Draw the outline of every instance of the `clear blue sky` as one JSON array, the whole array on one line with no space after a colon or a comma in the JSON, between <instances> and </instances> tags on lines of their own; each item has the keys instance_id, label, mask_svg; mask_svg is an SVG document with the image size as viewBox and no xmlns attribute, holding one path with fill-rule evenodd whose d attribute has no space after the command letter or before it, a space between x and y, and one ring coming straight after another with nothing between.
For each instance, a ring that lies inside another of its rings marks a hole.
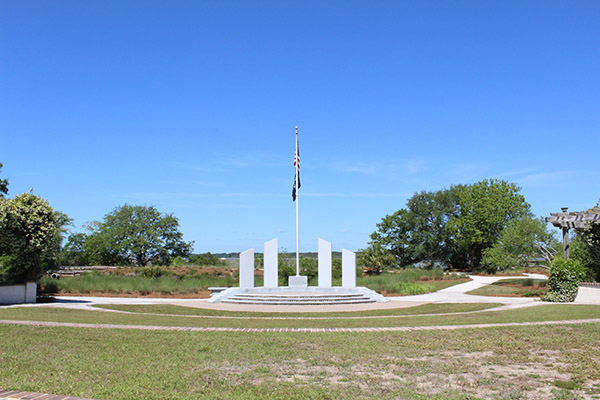
<instances>
[{"instance_id":1,"label":"clear blue sky","mask_svg":"<svg viewBox=\"0 0 600 400\"><path fill-rule=\"evenodd\" d=\"M316 251L318 236L332 242L334 250L364 248L379 219L403 207L411 194L494 177L517 183L538 217L566 206L575 211L593 206L600 198L600 1L268 1L264 0L162 1L53 1L1 0L0 7L0 162L5 164L0 177L10 179L10 196L32 189L74 219L73 232L122 204L152 205L179 218L185 240L194 240L196 252L242 251L254 246L260 252L264 241L279 236L281 248L295 250L295 206L290 197L293 181L294 125L299 125L302 162L300 198L301 251Z\"/></svg>"}]
</instances>

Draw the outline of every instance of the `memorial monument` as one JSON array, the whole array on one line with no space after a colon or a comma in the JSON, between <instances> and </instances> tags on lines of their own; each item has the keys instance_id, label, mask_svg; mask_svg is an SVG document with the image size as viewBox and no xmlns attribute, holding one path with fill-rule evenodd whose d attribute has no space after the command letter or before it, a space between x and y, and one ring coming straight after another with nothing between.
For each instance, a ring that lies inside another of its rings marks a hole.
<instances>
[{"instance_id":1,"label":"memorial monument","mask_svg":"<svg viewBox=\"0 0 600 400\"><path fill-rule=\"evenodd\" d=\"M349 304L379 302L389 302L386 298L370 289L356 286L356 256L354 252L342 248L342 273L341 286L332 286L332 243L318 238L318 286L308 286L307 276L300 276L299 237L299 191L300 185L299 166L300 162L298 140L298 127L296 127L296 147L294 159L294 166L295 172L292 198L296 206L296 276L289 276L288 286L278 286L278 239L276 238L264 243L264 282L262 287L255 287L254 276L254 249L250 249L241 253L239 259L239 287L233 287L220 292L212 297L207 301L243 304L313 305L332 304Z\"/></svg>"}]
</instances>

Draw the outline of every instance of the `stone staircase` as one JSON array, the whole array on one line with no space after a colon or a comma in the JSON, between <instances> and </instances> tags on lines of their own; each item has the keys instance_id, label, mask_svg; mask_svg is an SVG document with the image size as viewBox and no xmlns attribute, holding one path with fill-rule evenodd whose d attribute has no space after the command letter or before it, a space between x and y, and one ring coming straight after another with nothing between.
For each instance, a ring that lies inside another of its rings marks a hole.
<instances>
[{"instance_id":1,"label":"stone staircase","mask_svg":"<svg viewBox=\"0 0 600 400\"><path fill-rule=\"evenodd\" d=\"M273 305L332 305L351 304L374 303L378 301L362 293L284 293L237 293L221 301L221 303L238 304Z\"/></svg>"}]
</instances>

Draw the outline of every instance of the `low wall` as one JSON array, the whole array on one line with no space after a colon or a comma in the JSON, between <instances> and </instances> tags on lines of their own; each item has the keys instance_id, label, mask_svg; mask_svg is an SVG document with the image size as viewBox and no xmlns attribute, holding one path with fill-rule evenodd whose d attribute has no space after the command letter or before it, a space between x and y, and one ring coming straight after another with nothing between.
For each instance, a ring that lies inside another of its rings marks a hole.
<instances>
[{"instance_id":1,"label":"low wall","mask_svg":"<svg viewBox=\"0 0 600 400\"><path fill-rule=\"evenodd\" d=\"M37 283L27 283L22 285L0 286L0 304L13 304L32 303L36 303L37 287Z\"/></svg>"}]
</instances>

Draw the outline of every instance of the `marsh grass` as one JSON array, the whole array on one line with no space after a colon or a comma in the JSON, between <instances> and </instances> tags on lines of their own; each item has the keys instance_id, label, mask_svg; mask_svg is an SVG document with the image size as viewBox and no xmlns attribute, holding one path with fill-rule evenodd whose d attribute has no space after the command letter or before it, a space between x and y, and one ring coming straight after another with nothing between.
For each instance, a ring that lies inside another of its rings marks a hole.
<instances>
[{"instance_id":1,"label":"marsh grass","mask_svg":"<svg viewBox=\"0 0 600 400\"><path fill-rule=\"evenodd\" d=\"M405 295L429 293L444 288L461 283L468 282L470 278L455 274L446 274L440 269L430 269L408 268L406 269L385 272L379 275L365 275L357 277L357 286L363 286L381 293L389 295ZM334 280L334 285L341 285L341 279L338 281ZM418 285L404 285L408 283Z\"/></svg>"},{"instance_id":2,"label":"marsh grass","mask_svg":"<svg viewBox=\"0 0 600 400\"><path fill-rule=\"evenodd\" d=\"M167 267L148 267L144 268L124 267L104 272L85 273L72 277L63 277L55 281L46 276L40 280L41 293L50 294L92 294L144 296L183 296L208 297L208 287L238 287L238 279L234 270L225 268ZM429 270L412 268L375 275L365 275L357 277L357 286L364 286L381 293L392 295L405 295L431 292L469 280L459 275L445 273L439 269ZM255 278L255 286L262 286L263 281L262 271L257 271ZM341 286L341 278L333 280L333 286ZM414 283L414 285L401 285L400 283Z\"/></svg>"},{"instance_id":3,"label":"marsh grass","mask_svg":"<svg viewBox=\"0 0 600 400\"><path fill-rule=\"evenodd\" d=\"M40 285L47 288L49 284L60 293L83 294L95 293L118 294L130 294L149 295L155 293L176 295L177 294L198 294L202 291L206 291L209 286L233 286L237 283L232 276L205 275L201 274L187 276L167 275L155 277L116 275L93 273L87 273L72 277L64 277L58 280L52 280L47 277L42 278Z\"/></svg>"}]
</instances>

